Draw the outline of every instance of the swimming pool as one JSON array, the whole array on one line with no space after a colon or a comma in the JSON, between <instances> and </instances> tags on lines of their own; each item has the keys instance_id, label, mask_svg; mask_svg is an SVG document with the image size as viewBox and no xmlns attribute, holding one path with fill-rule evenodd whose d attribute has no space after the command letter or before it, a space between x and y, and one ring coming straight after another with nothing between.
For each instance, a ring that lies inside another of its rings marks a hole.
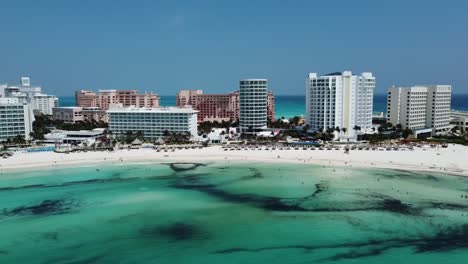
<instances>
[{"instance_id":1,"label":"swimming pool","mask_svg":"<svg viewBox=\"0 0 468 264\"><path fill-rule=\"evenodd\" d=\"M28 152L45 152L54 151L55 149L55 147L53 146L42 146L44 147L40 147L26 148L25 151Z\"/></svg>"}]
</instances>

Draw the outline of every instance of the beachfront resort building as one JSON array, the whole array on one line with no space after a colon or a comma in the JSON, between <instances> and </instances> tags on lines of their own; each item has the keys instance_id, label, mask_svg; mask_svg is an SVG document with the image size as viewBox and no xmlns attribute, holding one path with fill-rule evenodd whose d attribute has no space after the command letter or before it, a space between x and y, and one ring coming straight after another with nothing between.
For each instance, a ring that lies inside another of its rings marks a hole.
<instances>
[{"instance_id":1,"label":"beachfront resort building","mask_svg":"<svg viewBox=\"0 0 468 264\"><path fill-rule=\"evenodd\" d=\"M238 120L240 116L240 92L238 91L231 92L227 94L203 94L203 90L181 90L176 96L176 106L183 107L189 106L198 111L198 122L208 121L212 122L215 121L222 122L220 121ZM272 92L268 92L267 95L268 102L267 103L267 115L268 119L273 120L275 119L274 96Z\"/></svg>"},{"instance_id":2,"label":"beachfront resort building","mask_svg":"<svg viewBox=\"0 0 468 264\"><path fill-rule=\"evenodd\" d=\"M387 99L387 121L394 125L401 124L403 129L410 128L413 132L413 137L421 136L425 137L434 135L443 134L450 130L451 85L419 85L411 87L393 87L389 89Z\"/></svg>"},{"instance_id":3,"label":"beachfront resort building","mask_svg":"<svg viewBox=\"0 0 468 264\"><path fill-rule=\"evenodd\" d=\"M59 102L57 96L42 93L42 88L39 86L32 86L31 82L29 77L22 77L20 85L13 86L3 85L0 86L0 97L10 97L17 98L20 103L25 103L29 104L33 111L38 114L52 115L52 108L58 106Z\"/></svg>"},{"instance_id":4,"label":"beachfront resort building","mask_svg":"<svg viewBox=\"0 0 468 264\"><path fill-rule=\"evenodd\" d=\"M468 131L468 111L458 111L452 110L450 116L450 123L452 127L459 127L457 128L466 132Z\"/></svg>"},{"instance_id":5,"label":"beachfront resort building","mask_svg":"<svg viewBox=\"0 0 468 264\"><path fill-rule=\"evenodd\" d=\"M19 98L0 98L0 141L3 141L20 136L24 137L25 139L29 139L32 131L32 125L34 118L32 111L29 104L20 102Z\"/></svg>"},{"instance_id":6,"label":"beachfront resort building","mask_svg":"<svg viewBox=\"0 0 468 264\"><path fill-rule=\"evenodd\" d=\"M306 85L306 122L312 131L324 131L330 128L334 129L339 128L336 134L336 138L347 140L356 139L359 132L365 132L372 129L373 95L376 80L372 73L366 72L359 75L353 75L351 71L343 71L320 76L316 73L311 73L307 76Z\"/></svg>"},{"instance_id":7,"label":"beachfront resort building","mask_svg":"<svg viewBox=\"0 0 468 264\"><path fill-rule=\"evenodd\" d=\"M106 136L105 132L105 128L96 128L92 130L69 131L61 130L54 130L49 133L45 135L43 140L40 140L44 143L65 144L79 144L84 143L89 146L93 144L100 138L105 138Z\"/></svg>"},{"instance_id":8,"label":"beachfront resort building","mask_svg":"<svg viewBox=\"0 0 468 264\"><path fill-rule=\"evenodd\" d=\"M100 90L98 94L94 92L90 91L81 90L75 92L76 105L79 107L97 107L103 110L108 110L112 105L121 104L125 107L133 106L137 107L159 107L160 103L160 99L158 95L151 93L139 94L137 90Z\"/></svg>"},{"instance_id":9,"label":"beachfront resort building","mask_svg":"<svg viewBox=\"0 0 468 264\"><path fill-rule=\"evenodd\" d=\"M252 132L262 130L267 128L268 100L268 90L267 79L245 79L240 81L240 94L239 98L240 104L239 127L241 132Z\"/></svg>"},{"instance_id":10,"label":"beachfront resort building","mask_svg":"<svg viewBox=\"0 0 468 264\"><path fill-rule=\"evenodd\" d=\"M164 137L166 133L187 133L193 137L197 136L197 115L198 111L188 107L184 108L175 107L141 108L132 106L130 107L114 107L108 110L109 126L109 130L116 136L123 136L129 131L134 132L132 133L142 132L144 137L152 140Z\"/></svg>"},{"instance_id":11,"label":"beachfront resort building","mask_svg":"<svg viewBox=\"0 0 468 264\"><path fill-rule=\"evenodd\" d=\"M103 122L108 123L108 118L107 111L101 109L97 107L54 107L52 116L54 120L61 121L68 123L74 123L80 121L86 121L93 122L91 121L99 122Z\"/></svg>"}]
</instances>

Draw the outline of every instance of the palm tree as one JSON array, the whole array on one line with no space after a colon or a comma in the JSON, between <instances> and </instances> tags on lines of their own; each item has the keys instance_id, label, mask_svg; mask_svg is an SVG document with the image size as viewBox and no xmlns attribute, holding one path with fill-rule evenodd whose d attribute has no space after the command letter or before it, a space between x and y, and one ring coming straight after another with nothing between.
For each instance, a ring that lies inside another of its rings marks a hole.
<instances>
[{"instance_id":1,"label":"palm tree","mask_svg":"<svg viewBox=\"0 0 468 264\"><path fill-rule=\"evenodd\" d=\"M340 127L336 127L334 130L338 133L338 138L342 137L341 136L341 128Z\"/></svg>"},{"instance_id":2,"label":"palm tree","mask_svg":"<svg viewBox=\"0 0 468 264\"><path fill-rule=\"evenodd\" d=\"M411 134L412 136L413 132L411 129L407 128L402 131L402 135L406 140Z\"/></svg>"},{"instance_id":3,"label":"palm tree","mask_svg":"<svg viewBox=\"0 0 468 264\"><path fill-rule=\"evenodd\" d=\"M137 131L135 135L136 137L137 138L141 140L145 139L144 138L144 132L142 131Z\"/></svg>"}]
</instances>

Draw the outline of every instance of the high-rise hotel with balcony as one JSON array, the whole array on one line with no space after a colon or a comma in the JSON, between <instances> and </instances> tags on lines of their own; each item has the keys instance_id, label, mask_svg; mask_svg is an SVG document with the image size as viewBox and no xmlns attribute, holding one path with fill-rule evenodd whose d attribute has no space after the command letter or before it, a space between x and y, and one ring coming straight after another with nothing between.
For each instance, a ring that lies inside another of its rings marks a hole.
<instances>
[{"instance_id":1,"label":"high-rise hotel with balcony","mask_svg":"<svg viewBox=\"0 0 468 264\"><path fill-rule=\"evenodd\" d=\"M268 102L268 87L266 79L245 79L240 81L240 112L239 125L241 132L252 132L257 130L261 130L267 128Z\"/></svg>"},{"instance_id":2,"label":"high-rise hotel with balcony","mask_svg":"<svg viewBox=\"0 0 468 264\"><path fill-rule=\"evenodd\" d=\"M18 98L0 98L0 141L4 141L10 139L20 136L26 139L30 139L30 134L32 131L32 125L34 118L32 110L29 104L25 102L21 102Z\"/></svg>"},{"instance_id":3,"label":"high-rise hotel with balcony","mask_svg":"<svg viewBox=\"0 0 468 264\"><path fill-rule=\"evenodd\" d=\"M220 122L225 121L234 121L239 119L240 113L240 92L236 91L225 94L203 94L203 90L182 90L176 94L176 105L180 107L185 107L190 106L199 112L198 115L198 122L209 121L211 122L216 121ZM274 95L270 90L267 94L267 118L271 120L275 120L275 112Z\"/></svg>"},{"instance_id":4,"label":"high-rise hotel with balcony","mask_svg":"<svg viewBox=\"0 0 468 264\"><path fill-rule=\"evenodd\" d=\"M174 133L185 133L193 137L197 136L197 111L190 108L168 107L151 108L130 106L130 107L115 106L108 110L109 130L115 135L119 137L124 135L130 131L134 133L142 131L144 138L153 140L164 137L165 132Z\"/></svg>"},{"instance_id":5,"label":"high-rise hotel with balcony","mask_svg":"<svg viewBox=\"0 0 468 264\"><path fill-rule=\"evenodd\" d=\"M413 132L413 136L428 136L446 133L450 128L451 89L450 85L420 85L411 87L393 87L389 89L387 99L387 121L395 125L400 124L403 129L410 128Z\"/></svg>"},{"instance_id":6,"label":"high-rise hotel with balcony","mask_svg":"<svg viewBox=\"0 0 468 264\"><path fill-rule=\"evenodd\" d=\"M343 71L320 76L316 73L311 73L307 76L306 85L306 122L313 131L324 131L328 128L340 128L341 132L345 127L345 132L339 133L339 137L345 139L355 139L357 136L357 126L363 132L372 128L373 94L375 87L375 77L369 72L362 73L361 75L354 75L349 71Z\"/></svg>"}]
</instances>

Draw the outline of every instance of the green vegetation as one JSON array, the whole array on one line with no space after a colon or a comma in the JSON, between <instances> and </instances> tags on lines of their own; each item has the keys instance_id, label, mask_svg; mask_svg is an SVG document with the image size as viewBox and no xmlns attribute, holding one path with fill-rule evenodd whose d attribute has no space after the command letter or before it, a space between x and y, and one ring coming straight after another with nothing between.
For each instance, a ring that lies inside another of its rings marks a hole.
<instances>
[{"instance_id":1,"label":"green vegetation","mask_svg":"<svg viewBox=\"0 0 468 264\"><path fill-rule=\"evenodd\" d=\"M433 137L430 141L436 142L439 143L447 143L455 144L468 145L468 137L464 137L460 136L451 135L449 136L437 136Z\"/></svg>"},{"instance_id":2,"label":"green vegetation","mask_svg":"<svg viewBox=\"0 0 468 264\"><path fill-rule=\"evenodd\" d=\"M207 134L211 132L213 128L224 128L228 129L230 127L236 127L239 125L238 121L232 122L234 121L224 121L220 122L216 121L211 122L209 121L203 121L205 122L201 122L198 126L198 130L200 132L198 133Z\"/></svg>"},{"instance_id":3,"label":"green vegetation","mask_svg":"<svg viewBox=\"0 0 468 264\"><path fill-rule=\"evenodd\" d=\"M282 117L279 119L273 121L269 119L268 118L267 126L271 128L290 129L292 129L303 124L303 118L296 116L295 117L288 119L284 119L286 118Z\"/></svg>"},{"instance_id":4,"label":"green vegetation","mask_svg":"<svg viewBox=\"0 0 468 264\"><path fill-rule=\"evenodd\" d=\"M392 123L387 122L389 123L382 124L378 129L378 133L376 134L367 134L361 135L359 139L363 140L367 140L372 144L376 144L389 140L399 139L402 138L407 139L411 134L412 136L413 132L410 128L402 129L402 128L401 124L397 124L395 127Z\"/></svg>"},{"instance_id":5,"label":"green vegetation","mask_svg":"<svg viewBox=\"0 0 468 264\"><path fill-rule=\"evenodd\" d=\"M121 142L122 141L127 144L131 144L134 140L138 138L139 140L144 141L144 134L142 131L138 131L134 133L131 131L127 131L123 137L121 138Z\"/></svg>"},{"instance_id":6,"label":"green vegetation","mask_svg":"<svg viewBox=\"0 0 468 264\"><path fill-rule=\"evenodd\" d=\"M19 135L16 136L12 138L8 138L7 140L3 141L2 140L3 145L23 145L27 143L27 142L24 137L25 136Z\"/></svg>"},{"instance_id":7,"label":"green vegetation","mask_svg":"<svg viewBox=\"0 0 468 264\"><path fill-rule=\"evenodd\" d=\"M165 143L172 144L186 144L190 143L191 136L189 132L180 133L170 132L166 130L165 132L164 130L164 137Z\"/></svg>"}]
</instances>

